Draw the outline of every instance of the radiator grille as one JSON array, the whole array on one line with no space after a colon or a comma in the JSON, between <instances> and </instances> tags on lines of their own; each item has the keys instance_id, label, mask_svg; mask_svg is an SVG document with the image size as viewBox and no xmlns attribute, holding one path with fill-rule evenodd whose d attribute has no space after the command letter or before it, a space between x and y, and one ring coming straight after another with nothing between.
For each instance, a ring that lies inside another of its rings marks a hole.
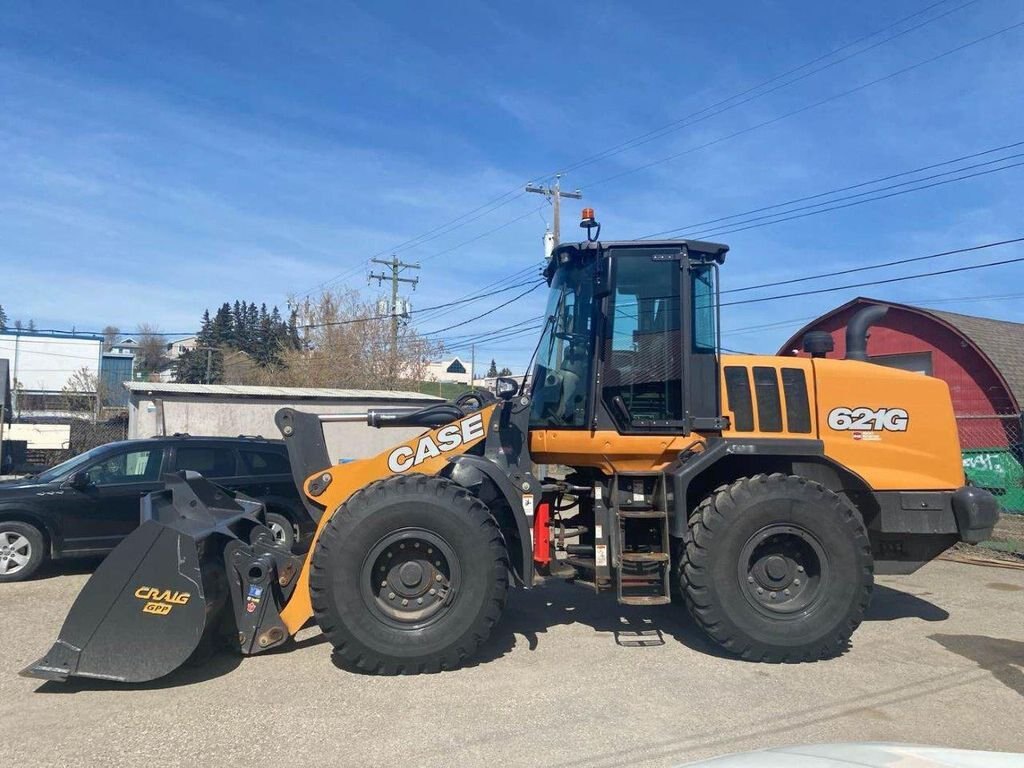
<instances>
[{"instance_id":1,"label":"radiator grille","mask_svg":"<svg viewBox=\"0 0 1024 768\"><path fill-rule=\"evenodd\" d=\"M733 430L740 432L786 432L804 434L812 433L812 424L806 372L799 368L777 368L769 366L754 366L752 370L744 366L725 366L724 371L726 395L733 418ZM785 405L785 427L783 423L783 401ZM755 408L757 416L755 425Z\"/></svg>"}]
</instances>

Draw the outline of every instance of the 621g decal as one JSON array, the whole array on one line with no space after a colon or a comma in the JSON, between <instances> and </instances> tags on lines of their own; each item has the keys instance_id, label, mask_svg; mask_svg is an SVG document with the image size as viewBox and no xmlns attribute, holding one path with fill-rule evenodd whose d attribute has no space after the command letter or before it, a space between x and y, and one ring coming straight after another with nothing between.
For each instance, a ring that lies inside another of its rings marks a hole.
<instances>
[{"instance_id":1,"label":"621g decal","mask_svg":"<svg viewBox=\"0 0 1024 768\"><path fill-rule=\"evenodd\" d=\"M838 407L831 410L828 415L827 422L830 428L837 431L892 431L903 432L907 430L909 422L909 416L906 410L901 408L883 408L873 409L866 407Z\"/></svg>"}]
</instances>

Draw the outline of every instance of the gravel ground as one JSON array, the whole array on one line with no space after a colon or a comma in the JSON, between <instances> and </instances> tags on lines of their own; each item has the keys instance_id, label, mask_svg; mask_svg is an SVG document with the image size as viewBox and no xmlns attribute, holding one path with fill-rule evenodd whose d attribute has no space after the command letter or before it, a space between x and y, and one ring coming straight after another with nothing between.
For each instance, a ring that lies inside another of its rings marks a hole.
<instances>
[{"instance_id":1,"label":"gravel ground","mask_svg":"<svg viewBox=\"0 0 1024 768\"><path fill-rule=\"evenodd\" d=\"M588 766L666 766L721 753L788 744L856 740L894 741L1024 752L1024 571L936 561L910 577L881 577L870 611L846 655L829 661L793 666L757 665L720 656L676 607L627 608L578 587L559 583L515 594L502 623L475 666L438 675L398 678L364 677L341 671L331 663L330 650L316 631L306 630L291 650L246 659L225 655L147 686L126 687L85 681L62 685L15 676L49 647L87 573L66 573L22 584L1 585L0 754L7 766L101 765L247 765Z\"/></svg>"}]
</instances>

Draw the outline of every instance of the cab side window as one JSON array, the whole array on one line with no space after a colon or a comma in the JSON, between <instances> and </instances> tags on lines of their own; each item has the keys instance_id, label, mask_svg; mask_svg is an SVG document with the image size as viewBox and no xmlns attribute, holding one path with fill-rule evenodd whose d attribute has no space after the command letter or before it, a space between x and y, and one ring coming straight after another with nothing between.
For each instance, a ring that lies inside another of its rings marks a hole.
<instances>
[{"instance_id":1,"label":"cab side window","mask_svg":"<svg viewBox=\"0 0 1024 768\"><path fill-rule=\"evenodd\" d=\"M175 464L178 471L189 470L197 472L208 478L229 477L235 475L235 460L233 450L229 448L213 447L191 446L189 447L177 447Z\"/></svg>"},{"instance_id":2,"label":"cab side window","mask_svg":"<svg viewBox=\"0 0 1024 768\"><path fill-rule=\"evenodd\" d=\"M163 451L158 448L120 453L105 459L89 468L87 474L90 483L97 486L142 482L155 482L159 477Z\"/></svg>"}]
</instances>

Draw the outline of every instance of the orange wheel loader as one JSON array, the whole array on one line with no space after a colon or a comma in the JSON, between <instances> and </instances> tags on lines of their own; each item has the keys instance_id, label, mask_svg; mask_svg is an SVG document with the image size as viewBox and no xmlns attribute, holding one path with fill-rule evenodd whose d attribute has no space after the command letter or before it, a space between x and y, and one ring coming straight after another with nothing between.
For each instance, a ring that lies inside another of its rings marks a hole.
<instances>
[{"instance_id":1,"label":"orange wheel loader","mask_svg":"<svg viewBox=\"0 0 1024 768\"><path fill-rule=\"evenodd\" d=\"M950 395L943 381L866 362L866 338L878 308L850 323L847 359L828 358L828 339L810 335L805 358L719 354L718 275L728 247L696 240L599 242L588 227L587 241L557 246L545 270L551 293L529 383L500 380L497 396L478 391L428 408L329 416L284 409L276 415L298 486L318 529L307 556L281 549L265 525L259 505L195 478L173 478L143 506L143 525L108 557L82 591L51 651L24 673L56 681L75 676L139 682L163 675L221 642L249 656L281 645L313 622L327 635L343 667L379 674L430 672L457 667L472 656L500 619L510 586L527 589L554 577L610 593L619 604L686 608L700 627L728 652L752 661L791 663L841 654L865 614L876 573L910 573L959 541L978 542L989 535L999 512L993 495L965 484ZM374 427L421 426L422 435L367 459L336 466L328 456L323 431L326 423L359 419ZM551 476L538 477L535 467L549 466Z\"/></svg>"}]
</instances>

